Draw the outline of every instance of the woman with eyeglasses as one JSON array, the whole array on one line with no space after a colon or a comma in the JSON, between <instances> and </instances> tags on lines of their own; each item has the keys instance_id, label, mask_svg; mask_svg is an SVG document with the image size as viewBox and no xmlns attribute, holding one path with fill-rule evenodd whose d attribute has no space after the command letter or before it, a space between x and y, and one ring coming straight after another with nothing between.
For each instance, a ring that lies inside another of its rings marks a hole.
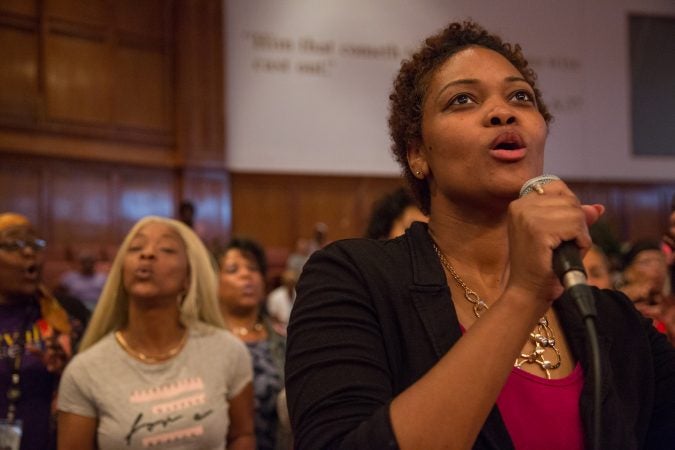
<instances>
[{"instance_id":1,"label":"woman with eyeglasses","mask_svg":"<svg viewBox=\"0 0 675 450\"><path fill-rule=\"evenodd\" d=\"M45 450L54 444L51 423L52 403L61 373L72 352L73 339L81 332L81 324L72 321L58 302L41 284L41 271L45 241L39 238L28 219L21 215L13 213L1 213L0 218L0 442L12 449L31 450Z\"/></svg>"}]
</instances>

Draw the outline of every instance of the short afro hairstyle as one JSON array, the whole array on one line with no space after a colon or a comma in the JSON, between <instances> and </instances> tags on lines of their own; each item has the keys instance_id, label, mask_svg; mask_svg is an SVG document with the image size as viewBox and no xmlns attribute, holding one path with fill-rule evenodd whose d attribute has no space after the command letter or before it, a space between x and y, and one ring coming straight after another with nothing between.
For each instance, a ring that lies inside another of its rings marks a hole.
<instances>
[{"instance_id":1,"label":"short afro hairstyle","mask_svg":"<svg viewBox=\"0 0 675 450\"><path fill-rule=\"evenodd\" d=\"M452 22L438 33L426 39L421 48L408 59L403 61L393 86L393 90L389 97L390 103L388 125L393 143L392 150L415 197L423 213L428 215L430 211L430 193L427 181L416 179L408 165L407 156L409 145L421 139L422 116L423 106L430 81L434 73L451 57L460 51L472 46L478 46L493 50L505 57L521 74L534 90L537 108L548 125L553 118L545 105L540 92L535 83L536 75L523 56L520 45L503 42L499 36L491 34L474 21Z\"/></svg>"}]
</instances>

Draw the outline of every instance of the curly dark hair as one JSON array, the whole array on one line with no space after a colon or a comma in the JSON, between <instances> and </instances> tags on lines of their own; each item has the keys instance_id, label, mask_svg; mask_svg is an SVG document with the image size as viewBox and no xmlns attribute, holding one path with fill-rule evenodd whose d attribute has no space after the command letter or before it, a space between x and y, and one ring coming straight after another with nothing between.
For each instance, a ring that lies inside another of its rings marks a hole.
<instances>
[{"instance_id":1,"label":"curly dark hair","mask_svg":"<svg viewBox=\"0 0 675 450\"><path fill-rule=\"evenodd\" d=\"M415 200L409 192L407 188L401 187L392 192L388 193L381 197L373 204L369 221L366 230L365 237L376 239L387 239L396 220L400 218L408 207L416 205Z\"/></svg>"},{"instance_id":2,"label":"curly dark hair","mask_svg":"<svg viewBox=\"0 0 675 450\"><path fill-rule=\"evenodd\" d=\"M430 208L430 193L427 181L417 179L409 168L407 158L408 145L421 138L422 115L423 105L431 78L437 69L448 59L460 51L471 46L479 46L496 51L510 61L534 90L537 107L547 124L553 119L544 103L539 90L535 86L536 75L524 57L520 45L503 42L499 36L491 34L474 21L452 22L443 30L425 40L421 48L409 59L403 61L393 86L393 90L389 97L390 103L390 113L388 122L392 143L392 150L415 197L423 213L428 215Z\"/></svg>"}]
</instances>

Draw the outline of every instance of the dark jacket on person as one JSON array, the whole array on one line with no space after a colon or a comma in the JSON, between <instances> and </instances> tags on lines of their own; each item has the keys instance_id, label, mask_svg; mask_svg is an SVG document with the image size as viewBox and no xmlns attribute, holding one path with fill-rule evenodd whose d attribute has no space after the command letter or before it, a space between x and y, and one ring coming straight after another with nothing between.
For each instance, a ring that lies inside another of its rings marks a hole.
<instances>
[{"instance_id":1,"label":"dark jacket on person","mask_svg":"<svg viewBox=\"0 0 675 450\"><path fill-rule=\"evenodd\" d=\"M390 423L389 406L391 400L423 376L461 338L461 331L443 269L435 253L425 224L415 222L403 237L387 241L357 239L340 241L314 254L303 270L288 330L286 366L286 386L296 449L364 449L381 450L398 448ZM629 300L618 292L593 288L597 309L597 318L602 374L602 449L675 449L675 349L634 308ZM582 366L585 378L580 400L580 413L586 438L586 447L590 448L593 411L592 373L583 323L570 298L564 295L554 305L574 356ZM496 405L488 415L473 449L513 449L512 442Z\"/></svg>"}]
</instances>

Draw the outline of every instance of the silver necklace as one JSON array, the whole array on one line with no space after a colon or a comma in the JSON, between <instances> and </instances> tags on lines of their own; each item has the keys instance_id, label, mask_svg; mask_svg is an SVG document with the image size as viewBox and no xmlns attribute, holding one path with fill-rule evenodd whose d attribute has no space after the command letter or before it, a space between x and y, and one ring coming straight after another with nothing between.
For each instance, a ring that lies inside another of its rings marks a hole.
<instances>
[{"instance_id":1,"label":"silver necklace","mask_svg":"<svg viewBox=\"0 0 675 450\"><path fill-rule=\"evenodd\" d=\"M519 358L514 361L514 367L521 368L525 364L536 364L545 372L547 379L551 379L550 371L557 369L561 366L561 356L556 344L555 337L553 331L550 327L545 314L539 320L535 328L529 335L529 340L533 348L531 352L527 353L521 353ZM481 314L489 309L488 304L480 298L478 294L467 286L434 242L434 249L442 265L450 274L455 281L464 291L464 298L473 305L473 311L476 318L480 318ZM546 352L553 353L555 363L546 358Z\"/></svg>"}]
</instances>

